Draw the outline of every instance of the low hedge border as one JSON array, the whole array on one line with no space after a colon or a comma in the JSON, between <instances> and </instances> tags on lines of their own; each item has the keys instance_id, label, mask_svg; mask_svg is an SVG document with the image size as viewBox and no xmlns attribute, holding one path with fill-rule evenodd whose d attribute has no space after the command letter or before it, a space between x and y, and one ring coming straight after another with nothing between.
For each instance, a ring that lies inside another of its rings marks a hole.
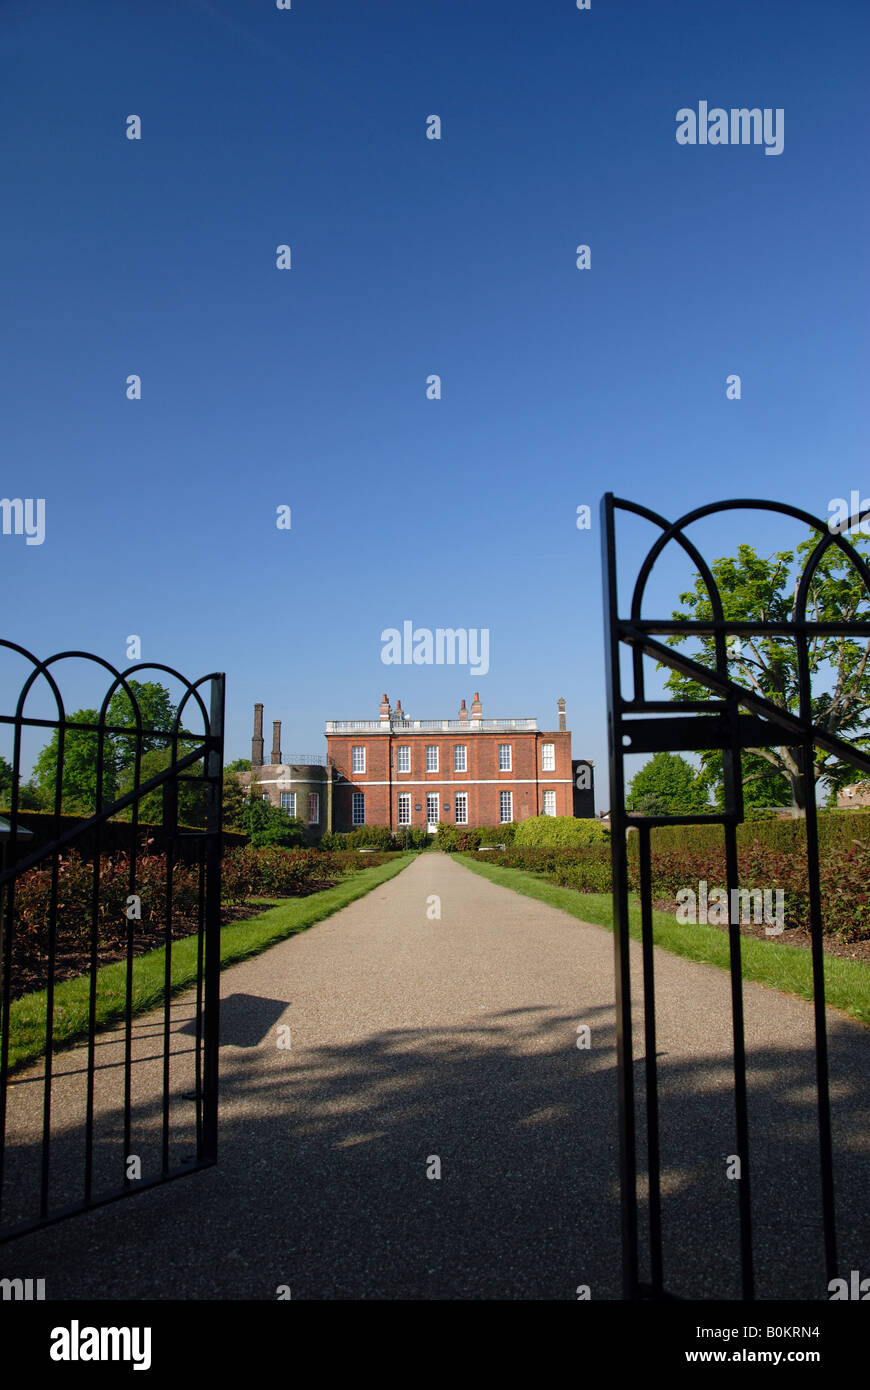
<instances>
[{"instance_id":1,"label":"low hedge border","mask_svg":"<svg viewBox=\"0 0 870 1390\"><path fill-rule=\"evenodd\" d=\"M316 924L400 873L416 856L412 852L376 866L362 868L327 890L308 896L283 901L252 918L228 924L221 930L221 969L256 955L284 939ZM40 991L22 997L10 1006L10 1072L45 1053L46 991ZM64 1050L87 1038L89 975L58 983L55 989L54 1051ZM163 1004L165 946L134 958L133 1017ZM121 962L101 968L97 974L97 1031L114 1026L124 1018L126 964ZM195 985L198 937L192 936L172 944L172 997Z\"/></svg>"},{"instance_id":2,"label":"low hedge border","mask_svg":"<svg viewBox=\"0 0 870 1390\"><path fill-rule=\"evenodd\" d=\"M613 931L612 897L606 894L583 894L572 888L560 887L543 876L482 862L466 855L457 855L455 860L490 881L565 912L583 922ZM745 936L741 940L742 977L812 1002L813 996L811 955L805 948ZM727 970L730 966L728 933L707 924L682 925L669 913L653 911L653 940L657 946L688 959ZM828 955L824 959L826 1005L870 1027L870 967L862 963ZM633 894L629 912L630 934L633 940L641 940L640 906Z\"/></svg>"}]
</instances>

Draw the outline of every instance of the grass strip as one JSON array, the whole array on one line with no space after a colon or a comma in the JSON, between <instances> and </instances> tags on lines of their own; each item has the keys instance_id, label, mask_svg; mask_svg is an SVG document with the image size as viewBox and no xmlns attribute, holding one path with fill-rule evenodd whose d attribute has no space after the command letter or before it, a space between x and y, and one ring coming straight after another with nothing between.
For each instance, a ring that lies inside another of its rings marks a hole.
<instances>
[{"instance_id":1,"label":"grass strip","mask_svg":"<svg viewBox=\"0 0 870 1390\"><path fill-rule=\"evenodd\" d=\"M612 897L608 894L586 894L555 884L543 875L481 862L465 854L455 854L456 860L490 881L561 910L585 922L613 930ZM742 977L809 1001L813 999L812 965L810 950L769 939L741 937ZM694 961L730 970L729 934L708 924L680 924L673 915L660 911L653 911L653 941L659 947ZM826 1004L866 1025L870 1025L870 965L825 954L824 965ZM640 907L637 894L630 894L629 927L631 938L641 940Z\"/></svg>"},{"instance_id":2,"label":"grass strip","mask_svg":"<svg viewBox=\"0 0 870 1390\"><path fill-rule=\"evenodd\" d=\"M230 923L221 929L221 969L259 954L270 946L321 921L395 876L415 858L414 851L383 864L356 870L330 888L303 898L254 900L274 902L273 906L251 918ZM45 1053L47 991L42 990L24 996L10 1005L9 1071ZM67 1049L88 1036L89 975L56 984L53 1033L55 1050ZM164 997L165 945L133 958L133 1016L162 1006ZM96 1022L98 1031L123 1021L127 966L123 960L103 967L97 973ZM172 942L172 995L180 993L196 984L197 956L197 935Z\"/></svg>"}]
</instances>

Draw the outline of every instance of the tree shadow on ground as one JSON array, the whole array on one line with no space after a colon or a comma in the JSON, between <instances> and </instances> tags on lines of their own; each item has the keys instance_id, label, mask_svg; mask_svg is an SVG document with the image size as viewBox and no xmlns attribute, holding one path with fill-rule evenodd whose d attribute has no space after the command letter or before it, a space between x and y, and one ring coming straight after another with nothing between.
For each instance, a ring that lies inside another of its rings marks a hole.
<instances>
[{"instance_id":1,"label":"tree shadow on ground","mask_svg":"<svg viewBox=\"0 0 870 1390\"><path fill-rule=\"evenodd\" d=\"M593 1299L621 1297L615 1037L612 1002L583 1010L592 1033L590 1049L577 1048L577 1018L546 1004L476 1015L463 1026L395 1029L310 1048L279 1049L274 1041L275 1000L247 996L247 1021L237 1020L243 1045L222 1050L219 1166L12 1242L0 1250L3 1274L49 1276L48 1298L275 1298L278 1285L289 1285L293 1299L574 1299L585 1284ZM737 1183L727 1179L725 1156L735 1151L730 1057L713 1055L685 1061L659 1057L666 1285L676 1294L694 1298L740 1298ZM750 1049L750 1131L758 1297L814 1300L828 1297L823 1265L811 1048ZM852 1026L831 1031L840 1270L870 1272L870 1167L867 1155L870 1036ZM137 1131L157 1131L162 1107L159 1094L136 1105ZM637 1065L640 1160L643 1164L643 1070ZM121 1109L107 1116L106 1132L121 1125ZM74 1134L56 1139L59 1163ZM117 1152L117 1136L97 1143Z\"/></svg>"}]
</instances>

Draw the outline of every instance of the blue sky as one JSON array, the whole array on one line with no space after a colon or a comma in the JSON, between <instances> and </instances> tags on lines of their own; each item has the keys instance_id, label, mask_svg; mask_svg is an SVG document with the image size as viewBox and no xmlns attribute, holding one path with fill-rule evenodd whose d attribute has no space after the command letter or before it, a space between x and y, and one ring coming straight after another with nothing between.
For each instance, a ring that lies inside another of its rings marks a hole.
<instances>
[{"instance_id":1,"label":"blue sky","mask_svg":"<svg viewBox=\"0 0 870 1390\"><path fill-rule=\"evenodd\" d=\"M414 717L450 717L479 688L486 715L532 715L553 728L558 695L566 697L575 755L596 759L603 808L606 757L598 501L607 489L675 516L701 503L738 495L776 497L826 517L829 498L870 487L867 459L867 166L864 135L870 12L862 0L742 0L726 5L595 0L587 13L566 0L294 1L291 12L254 0L109 1L48 8L13 2L2 5L3 346L3 495L47 499L44 544L0 535L0 575L7 601L3 635L39 654L82 648L124 666L127 635L140 634L144 656L196 677L218 668L228 674L227 758L249 754L253 701L282 722L284 751L323 751L326 718L375 718L382 690ZM490 630L490 671L476 678L458 667L383 665L381 631L401 624ZM676 111L703 102L784 110L784 147L677 145ZM712 559L747 539L769 554L803 533L737 518L705 533ZM102 684L74 666L63 684L69 707L100 702ZM687 575L666 563L655 593L669 612ZM22 671L13 663L0 682L7 705ZM577 505L593 506L592 530L576 529ZM726 400L728 374L741 375L742 399ZM292 270L276 269L278 245L292 246ZM126 139L127 115L141 116L142 140ZM126 400L126 378L141 376L142 400ZM577 244L591 246L591 269L575 267ZM293 509L289 532L274 525L279 504ZM442 139L426 139L428 115L441 116ZM443 399L427 400L426 380L439 374Z\"/></svg>"}]
</instances>

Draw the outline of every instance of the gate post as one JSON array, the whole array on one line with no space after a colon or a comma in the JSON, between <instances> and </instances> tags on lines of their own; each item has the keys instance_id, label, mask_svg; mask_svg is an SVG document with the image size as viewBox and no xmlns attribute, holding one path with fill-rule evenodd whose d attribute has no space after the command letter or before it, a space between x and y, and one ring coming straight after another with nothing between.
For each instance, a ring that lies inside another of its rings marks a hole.
<instances>
[{"instance_id":1,"label":"gate post","mask_svg":"<svg viewBox=\"0 0 870 1390\"><path fill-rule=\"evenodd\" d=\"M212 678L209 723L209 730L212 746L208 755L209 799L207 826L205 951L204 996L205 1021L204 1032L204 1094L201 1156L205 1162L215 1163L217 1159L217 1144L220 1020L220 967L221 935L220 918L222 839L222 756L224 729L225 676L219 675Z\"/></svg>"}]
</instances>

